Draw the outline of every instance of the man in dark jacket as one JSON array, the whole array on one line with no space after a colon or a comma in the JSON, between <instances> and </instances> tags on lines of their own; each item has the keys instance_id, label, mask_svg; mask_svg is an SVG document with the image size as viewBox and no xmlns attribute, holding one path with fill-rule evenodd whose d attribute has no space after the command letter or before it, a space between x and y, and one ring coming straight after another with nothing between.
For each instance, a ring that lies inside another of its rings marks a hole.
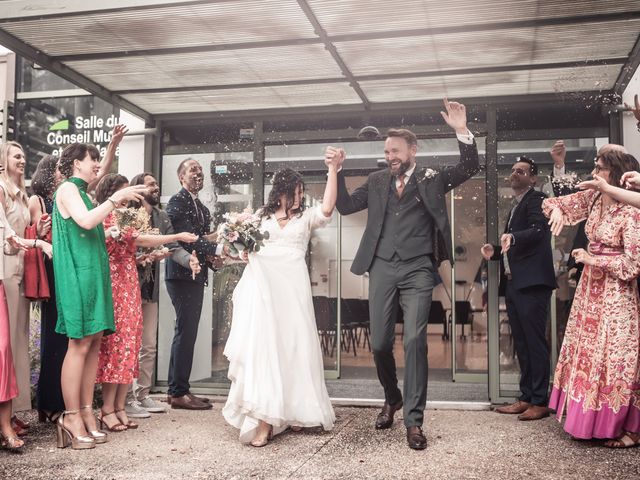
<instances>
[{"instance_id":1,"label":"man in dark jacket","mask_svg":"<svg viewBox=\"0 0 640 480\"><path fill-rule=\"evenodd\" d=\"M183 189L170 198L166 210L175 231L193 233L199 236L197 242L181 246L190 251L195 251L203 269L196 275L192 275L192 271L170 258L166 260L166 282L167 290L176 312L176 325L172 344L168 378L169 387L168 394L172 408L200 410L213 408L207 399L195 397L190 391L189 379L192 367L194 349L203 302L204 288L208 277L207 258L222 255L222 246L208 240L211 218L209 210L198 198L198 194L203 187L204 177L201 165L194 159L185 159L178 167L178 176Z\"/></svg>"},{"instance_id":2,"label":"man in dark jacket","mask_svg":"<svg viewBox=\"0 0 640 480\"><path fill-rule=\"evenodd\" d=\"M461 154L460 161L456 166L439 170L416 168L417 138L413 132L403 129L390 130L385 141L385 158L389 168L369 175L365 184L348 194L343 170L338 174L338 188L337 209L343 216L368 208L367 225L351 269L354 274L359 275L369 272L369 301L371 325L371 344L378 376L384 390L385 403L376 420L376 429L386 429L392 425L394 413L404 405L404 419L409 447L415 449L426 449L427 441L422 430L428 375L426 331L436 270L441 261L452 258L450 227L445 201L445 194L468 179L479 170L477 147L467 127L466 109L462 104L445 100L446 113L442 112L444 120L456 133ZM393 313L398 300L403 312L404 326L405 374L403 395L398 388L395 363L393 353L395 319ZM327 156L340 155L344 153L329 146Z\"/></svg>"},{"instance_id":3,"label":"man in dark jacket","mask_svg":"<svg viewBox=\"0 0 640 480\"><path fill-rule=\"evenodd\" d=\"M547 408L550 367L550 359L546 333L551 293L557 287L553 263L550 232L547 220L542 211L542 202L546 195L534 189L538 173L537 164L525 157L519 157L513 166L510 181L515 196L499 247L486 243L480 251L486 260L499 260L501 264L500 294L505 296L506 306L521 373L520 384L521 395L516 403L495 409L498 413L519 414L519 420L537 420L550 415Z\"/></svg>"}]
</instances>

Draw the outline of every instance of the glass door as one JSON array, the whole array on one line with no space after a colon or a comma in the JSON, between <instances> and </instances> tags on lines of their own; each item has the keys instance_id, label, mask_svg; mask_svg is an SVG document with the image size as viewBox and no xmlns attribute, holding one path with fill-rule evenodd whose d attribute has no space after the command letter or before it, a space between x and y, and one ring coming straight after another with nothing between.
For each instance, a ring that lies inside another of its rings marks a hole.
<instances>
[{"instance_id":1,"label":"glass door","mask_svg":"<svg viewBox=\"0 0 640 480\"><path fill-rule=\"evenodd\" d=\"M194 353L192 372L190 380L192 386L196 388L219 388L225 392L229 382L227 378L228 362L222 353L231 327L231 299L233 290L240 277L245 264L227 259L223 264L219 264L215 272L209 271L208 283L205 287L203 305ZM198 197L212 213L212 229L221 222L224 213L241 211L248 207L253 208L252 202L253 152L213 152L192 154L168 154L163 156L162 192L161 203L165 205L169 198L181 188L176 175L176 169L180 162L187 158L196 159L202 166L205 173L204 186ZM164 265L160 269L160 286L157 373L156 383L161 386L166 385L171 346L175 325L175 311L168 296L164 280Z\"/></svg>"},{"instance_id":2,"label":"glass door","mask_svg":"<svg viewBox=\"0 0 640 480\"><path fill-rule=\"evenodd\" d=\"M485 173L484 168L474 177L451 192L450 206L453 235L455 260L450 290L453 294L455 308L452 312L451 342L452 354L452 373L454 381L478 382L487 383L488 356L487 299L488 273L487 264L480 255L480 248L486 241L486 214ZM486 400L485 394L481 400Z\"/></svg>"}]
</instances>

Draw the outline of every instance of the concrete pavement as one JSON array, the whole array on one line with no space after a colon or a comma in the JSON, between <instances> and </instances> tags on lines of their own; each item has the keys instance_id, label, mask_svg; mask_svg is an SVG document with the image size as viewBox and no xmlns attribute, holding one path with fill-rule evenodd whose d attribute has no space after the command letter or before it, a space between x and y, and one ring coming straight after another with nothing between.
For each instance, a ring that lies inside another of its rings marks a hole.
<instances>
[{"instance_id":1,"label":"concrete pavement","mask_svg":"<svg viewBox=\"0 0 640 480\"><path fill-rule=\"evenodd\" d=\"M391 430L377 431L372 427L378 409L368 408L336 407L337 421L333 432L310 430L299 433L287 432L278 436L267 447L259 448L238 444L236 430L226 424L221 415L222 402L215 402L213 410L201 412L171 410L165 414L153 414L150 419L141 419L139 430L110 434L110 442L87 452L55 449L55 432L52 426L35 424L29 436L27 450L21 455L0 451L0 479L29 479L51 478L62 479L233 479L237 478L372 479L405 478L462 479L587 478L628 479L640 476L640 449L611 450L601 447L598 442L572 441L553 418L532 422L518 422L514 416L501 415L488 411L461 411L427 410L424 424L430 446L424 451L412 451L406 445L404 427L398 417Z\"/></svg>"}]
</instances>

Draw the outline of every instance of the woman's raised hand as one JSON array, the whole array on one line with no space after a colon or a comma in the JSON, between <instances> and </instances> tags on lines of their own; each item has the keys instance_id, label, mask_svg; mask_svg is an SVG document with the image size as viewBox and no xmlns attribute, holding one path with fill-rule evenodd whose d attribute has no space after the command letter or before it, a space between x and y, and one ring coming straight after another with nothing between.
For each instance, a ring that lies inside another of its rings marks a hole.
<instances>
[{"instance_id":1,"label":"woman's raised hand","mask_svg":"<svg viewBox=\"0 0 640 480\"><path fill-rule=\"evenodd\" d=\"M325 151L325 155L324 162L327 167L333 167L337 169L340 168L346 157L346 153L344 149L336 147L328 146Z\"/></svg>"},{"instance_id":2,"label":"woman's raised hand","mask_svg":"<svg viewBox=\"0 0 640 480\"><path fill-rule=\"evenodd\" d=\"M117 204L122 204L131 201L143 201L143 194L148 193L148 187L144 185L135 185L120 189L111 195L110 199Z\"/></svg>"},{"instance_id":3,"label":"woman's raised hand","mask_svg":"<svg viewBox=\"0 0 640 480\"><path fill-rule=\"evenodd\" d=\"M621 186L627 189L636 190L640 189L640 172L634 171L628 171L623 174L621 178Z\"/></svg>"},{"instance_id":4,"label":"woman's raised hand","mask_svg":"<svg viewBox=\"0 0 640 480\"><path fill-rule=\"evenodd\" d=\"M592 180L583 181L577 184L579 189L584 190L589 189L604 192L609 188L609 184L603 178L596 174L594 174Z\"/></svg>"},{"instance_id":5,"label":"woman's raised hand","mask_svg":"<svg viewBox=\"0 0 640 480\"><path fill-rule=\"evenodd\" d=\"M550 225L551 233L555 236L559 236L566 223L564 215L560 208L557 207L552 210L548 224Z\"/></svg>"},{"instance_id":6,"label":"woman's raised hand","mask_svg":"<svg viewBox=\"0 0 640 480\"><path fill-rule=\"evenodd\" d=\"M176 241L187 243L192 243L196 241L199 237L196 235L192 233L188 232L183 232L176 234Z\"/></svg>"}]
</instances>

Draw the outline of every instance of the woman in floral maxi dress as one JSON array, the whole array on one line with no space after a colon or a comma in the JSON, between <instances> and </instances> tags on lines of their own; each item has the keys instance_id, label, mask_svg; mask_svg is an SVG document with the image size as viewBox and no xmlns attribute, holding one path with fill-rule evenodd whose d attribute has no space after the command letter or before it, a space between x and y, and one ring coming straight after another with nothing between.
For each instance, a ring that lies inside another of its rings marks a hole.
<instances>
[{"instance_id":1,"label":"woman in floral maxi dress","mask_svg":"<svg viewBox=\"0 0 640 480\"><path fill-rule=\"evenodd\" d=\"M558 419L566 412L565 429L572 437L580 439L613 439L605 444L611 447L632 446L638 443L640 428L640 394L639 341L640 307L636 278L640 273L640 210L631 206L622 204L596 190L586 190L568 196L546 199L543 203L543 211L551 220L551 225L575 224L587 218L585 231L589 241L588 251L579 249L572 252L577 261L586 264L577 288L556 369L549 407L556 410ZM594 172L611 184L617 186L624 171L637 169L637 161L631 156L613 150L597 156Z\"/></svg>"}]
</instances>

